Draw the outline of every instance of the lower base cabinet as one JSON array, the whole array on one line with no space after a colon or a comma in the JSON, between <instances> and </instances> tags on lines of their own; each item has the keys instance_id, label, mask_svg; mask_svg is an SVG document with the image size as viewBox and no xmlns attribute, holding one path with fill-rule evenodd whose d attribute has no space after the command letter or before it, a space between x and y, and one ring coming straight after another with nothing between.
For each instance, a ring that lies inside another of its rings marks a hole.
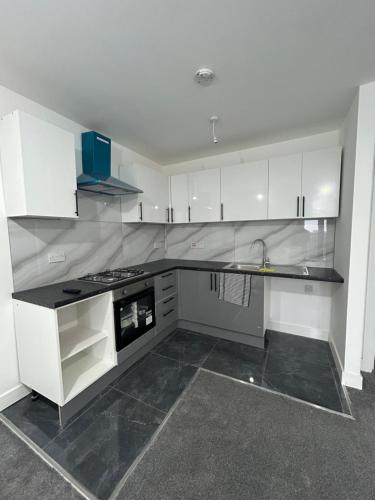
<instances>
[{"instance_id":1,"label":"lower base cabinet","mask_svg":"<svg viewBox=\"0 0 375 500\"><path fill-rule=\"evenodd\" d=\"M124 360L118 359L115 347L115 341L112 292L105 293L56 309L51 309L21 301L15 300L14 306L20 374L20 381L62 407L68 403ZM204 334L209 326L219 332L229 335L233 340L246 343L246 337L255 344L264 336L264 277L252 275L251 295L249 307L242 307L219 300L219 273L189 270L179 270L165 273L155 277L155 302L156 325L155 331L150 333L150 337L128 351L127 358L143 347L156 335L168 334L180 321L201 326Z\"/></svg>"},{"instance_id":2,"label":"lower base cabinet","mask_svg":"<svg viewBox=\"0 0 375 500\"><path fill-rule=\"evenodd\" d=\"M156 332L159 333L166 329L172 324L178 320L178 311L177 288L177 275L176 271L171 271L162 274L155 277L155 294L156 326Z\"/></svg>"},{"instance_id":3,"label":"lower base cabinet","mask_svg":"<svg viewBox=\"0 0 375 500\"><path fill-rule=\"evenodd\" d=\"M180 273L179 296L180 300L180 319L235 332L260 337L264 336L264 278L261 276L252 275L250 304L249 307L243 307L220 300L219 299L219 273L203 271L181 270Z\"/></svg>"},{"instance_id":4,"label":"lower base cabinet","mask_svg":"<svg viewBox=\"0 0 375 500\"><path fill-rule=\"evenodd\" d=\"M116 366L115 343L112 293L108 292L56 309L52 309L20 301L14 300L14 309L20 377L21 382L62 407Z\"/></svg>"},{"instance_id":5,"label":"lower base cabinet","mask_svg":"<svg viewBox=\"0 0 375 500\"><path fill-rule=\"evenodd\" d=\"M173 323L177 321L178 317L178 312L177 295L175 294L156 303L156 330L158 334L167 328Z\"/></svg>"}]
</instances>

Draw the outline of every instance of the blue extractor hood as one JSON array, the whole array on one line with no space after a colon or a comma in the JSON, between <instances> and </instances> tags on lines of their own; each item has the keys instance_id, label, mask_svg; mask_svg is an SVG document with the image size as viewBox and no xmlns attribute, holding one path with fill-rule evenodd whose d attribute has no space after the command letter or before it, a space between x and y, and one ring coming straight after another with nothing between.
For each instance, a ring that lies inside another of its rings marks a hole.
<instances>
[{"instance_id":1,"label":"blue extractor hood","mask_svg":"<svg viewBox=\"0 0 375 500\"><path fill-rule=\"evenodd\" d=\"M93 131L82 133L82 166L83 172L77 179L77 189L95 193L115 196L116 195L125 195L142 193L143 191L121 180L111 176L111 139Z\"/></svg>"}]
</instances>

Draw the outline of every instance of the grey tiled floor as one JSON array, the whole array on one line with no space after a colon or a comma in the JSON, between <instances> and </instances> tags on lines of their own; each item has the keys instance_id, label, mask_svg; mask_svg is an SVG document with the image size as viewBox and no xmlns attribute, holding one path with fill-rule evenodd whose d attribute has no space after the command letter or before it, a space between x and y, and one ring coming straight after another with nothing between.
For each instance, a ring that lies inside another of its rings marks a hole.
<instances>
[{"instance_id":1,"label":"grey tiled floor","mask_svg":"<svg viewBox=\"0 0 375 500\"><path fill-rule=\"evenodd\" d=\"M135 369L121 376L113 385L113 387L161 411L167 412L178 398L195 373L197 368L188 364L183 363L171 358L164 357L150 352Z\"/></svg>"},{"instance_id":2,"label":"grey tiled floor","mask_svg":"<svg viewBox=\"0 0 375 500\"><path fill-rule=\"evenodd\" d=\"M142 403L114 389L109 389L103 397L81 416L77 419L46 446L45 451L99 498L107 498L123 475L138 455L162 422L165 416L163 412Z\"/></svg>"},{"instance_id":3,"label":"grey tiled floor","mask_svg":"<svg viewBox=\"0 0 375 500\"><path fill-rule=\"evenodd\" d=\"M3 412L8 419L90 491L100 499L107 499L116 485L166 417L167 413L190 382L198 369L202 368L274 390L341 412L346 410L346 401L340 388L333 362L327 343L269 331L267 348L263 350L208 336L177 330L118 379L92 402L83 412L64 429L59 429L57 409L41 397L33 403L28 396Z\"/></svg>"},{"instance_id":4,"label":"grey tiled floor","mask_svg":"<svg viewBox=\"0 0 375 500\"><path fill-rule=\"evenodd\" d=\"M271 389L338 412L349 413L347 402L341 386L329 347L327 342L271 331L267 331L266 349L264 350L242 344L184 331L178 330L155 348L155 352L164 356L186 363L191 363L208 370Z\"/></svg>"}]
</instances>

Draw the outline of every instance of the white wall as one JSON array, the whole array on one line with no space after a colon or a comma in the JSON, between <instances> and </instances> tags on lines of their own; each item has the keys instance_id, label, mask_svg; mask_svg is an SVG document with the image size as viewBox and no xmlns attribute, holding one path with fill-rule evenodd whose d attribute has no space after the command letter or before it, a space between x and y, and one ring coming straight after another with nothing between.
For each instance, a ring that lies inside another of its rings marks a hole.
<instances>
[{"instance_id":1,"label":"white wall","mask_svg":"<svg viewBox=\"0 0 375 500\"><path fill-rule=\"evenodd\" d=\"M343 149L343 156L341 178L340 215L336 221L334 263L335 269L344 277L344 284L334 290L332 305L332 316L330 342L336 355L337 365L341 375L344 369L347 316L348 282L349 278L350 250L350 245L352 221L353 193L354 176L356 149L358 110L358 94L353 102L342 127L340 139Z\"/></svg>"},{"instance_id":2,"label":"white wall","mask_svg":"<svg viewBox=\"0 0 375 500\"><path fill-rule=\"evenodd\" d=\"M365 309L367 281L367 269L369 253L372 198L374 167L375 119L375 82L360 87L359 92L358 120L353 200L353 216L350 261L350 270L348 296L347 329L344 381L361 384L361 375L363 340L365 317Z\"/></svg>"},{"instance_id":3,"label":"white wall","mask_svg":"<svg viewBox=\"0 0 375 500\"><path fill-rule=\"evenodd\" d=\"M0 175L0 277L1 275L0 284L0 411L19 399L28 392L19 384L16 345L14 331L14 327L12 303L10 298L13 291L12 270L11 262L8 231L4 200L2 180Z\"/></svg>"},{"instance_id":4,"label":"white wall","mask_svg":"<svg viewBox=\"0 0 375 500\"><path fill-rule=\"evenodd\" d=\"M164 172L169 175L185 172L209 168L223 167L248 161L253 161L266 159L277 156L288 155L305 151L310 151L337 146L339 145L339 130L314 135L271 144L263 146L240 150L213 156L210 156L189 161L167 165L161 167Z\"/></svg>"},{"instance_id":5,"label":"white wall","mask_svg":"<svg viewBox=\"0 0 375 500\"><path fill-rule=\"evenodd\" d=\"M332 292L333 288L341 286L336 284L281 278L270 278L270 291L269 318L267 324L267 328L288 333L327 341L330 333L330 326L332 302Z\"/></svg>"},{"instance_id":6,"label":"white wall","mask_svg":"<svg viewBox=\"0 0 375 500\"><path fill-rule=\"evenodd\" d=\"M375 354L375 286L375 183L373 187L372 206L370 241L367 280L367 288L365 318L364 338L362 360L362 371L371 372L374 370Z\"/></svg>"},{"instance_id":7,"label":"white wall","mask_svg":"<svg viewBox=\"0 0 375 500\"><path fill-rule=\"evenodd\" d=\"M335 346L338 359L343 368L342 380L345 385L362 389L362 377L361 372L363 351L368 267L373 187L375 126L375 82L361 86L346 119L342 135L342 139L344 150L343 181L341 203L341 215L336 225L336 234L334 262L338 271L343 274L346 282L340 292L334 295L333 320L331 341Z\"/></svg>"},{"instance_id":8,"label":"white wall","mask_svg":"<svg viewBox=\"0 0 375 500\"><path fill-rule=\"evenodd\" d=\"M9 250L8 230L1 183L0 191L0 311L0 411L22 397L26 392L25 388L19 384L17 359L11 300L11 295L13 288ZM22 110L50 122L75 134L77 166L77 173L81 172L81 132L86 131L84 127L22 96L0 85L0 117L16 109ZM133 163L146 165L153 168L159 169L158 165L154 162L125 147L112 142L112 174L118 175L117 169L122 165L127 165Z\"/></svg>"}]
</instances>

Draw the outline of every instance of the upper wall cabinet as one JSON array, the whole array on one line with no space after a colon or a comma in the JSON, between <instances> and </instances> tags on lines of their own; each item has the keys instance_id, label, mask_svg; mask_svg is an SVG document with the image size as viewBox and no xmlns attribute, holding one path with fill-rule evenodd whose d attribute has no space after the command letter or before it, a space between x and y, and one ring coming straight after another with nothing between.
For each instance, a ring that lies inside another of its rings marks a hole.
<instances>
[{"instance_id":1,"label":"upper wall cabinet","mask_svg":"<svg viewBox=\"0 0 375 500\"><path fill-rule=\"evenodd\" d=\"M0 120L0 139L1 159L7 217L28 217L77 218L77 209L75 147L74 135L51 124L20 111L15 111Z\"/></svg>"},{"instance_id":2,"label":"upper wall cabinet","mask_svg":"<svg viewBox=\"0 0 375 500\"><path fill-rule=\"evenodd\" d=\"M214 222L220 220L220 169L216 168L194 172L188 175L189 214L189 222Z\"/></svg>"},{"instance_id":3,"label":"upper wall cabinet","mask_svg":"<svg viewBox=\"0 0 375 500\"><path fill-rule=\"evenodd\" d=\"M170 176L170 215L169 222L174 223L185 223L189 222L188 205L189 207L188 182L188 174L179 174L181 175Z\"/></svg>"},{"instance_id":4,"label":"upper wall cabinet","mask_svg":"<svg viewBox=\"0 0 375 500\"><path fill-rule=\"evenodd\" d=\"M268 219L287 219L299 217L301 200L302 153L294 155L277 158L273 158L269 160L269 196Z\"/></svg>"},{"instance_id":5,"label":"upper wall cabinet","mask_svg":"<svg viewBox=\"0 0 375 500\"><path fill-rule=\"evenodd\" d=\"M302 174L302 216L306 218L337 217L339 213L340 176L341 172L341 148L332 148L317 151L309 152L303 154Z\"/></svg>"},{"instance_id":6,"label":"upper wall cabinet","mask_svg":"<svg viewBox=\"0 0 375 500\"><path fill-rule=\"evenodd\" d=\"M268 160L245 163L221 169L221 219L225 221L256 220L267 219L268 195Z\"/></svg>"},{"instance_id":7,"label":"upper wall cabinet","mask_svg":"<svg viewBox=\"0 0 375 500\"><path fill-rule=\"evenodd\" d=\"M338 147L277 158L272 158L269 162L269 203L268 218L273 219L338 217L339 213L340 180L341 166L341 148Z\"/></svg>"},{"instance_id":8,"label":"upper wall cabinet","mask_svg":"<svg viewBox=\"0 0 375 500\"><path fill-rule=\"evenodd\" d=\"M143 190L143 194L133 195L125 195L121 197L122 217L122 222L135 222L164 223L168 221L169 191L168 177L162 174L153 168L134 164L130 166L120 168L120 179L138 187Z\"/></svg>"}]
</instances>

